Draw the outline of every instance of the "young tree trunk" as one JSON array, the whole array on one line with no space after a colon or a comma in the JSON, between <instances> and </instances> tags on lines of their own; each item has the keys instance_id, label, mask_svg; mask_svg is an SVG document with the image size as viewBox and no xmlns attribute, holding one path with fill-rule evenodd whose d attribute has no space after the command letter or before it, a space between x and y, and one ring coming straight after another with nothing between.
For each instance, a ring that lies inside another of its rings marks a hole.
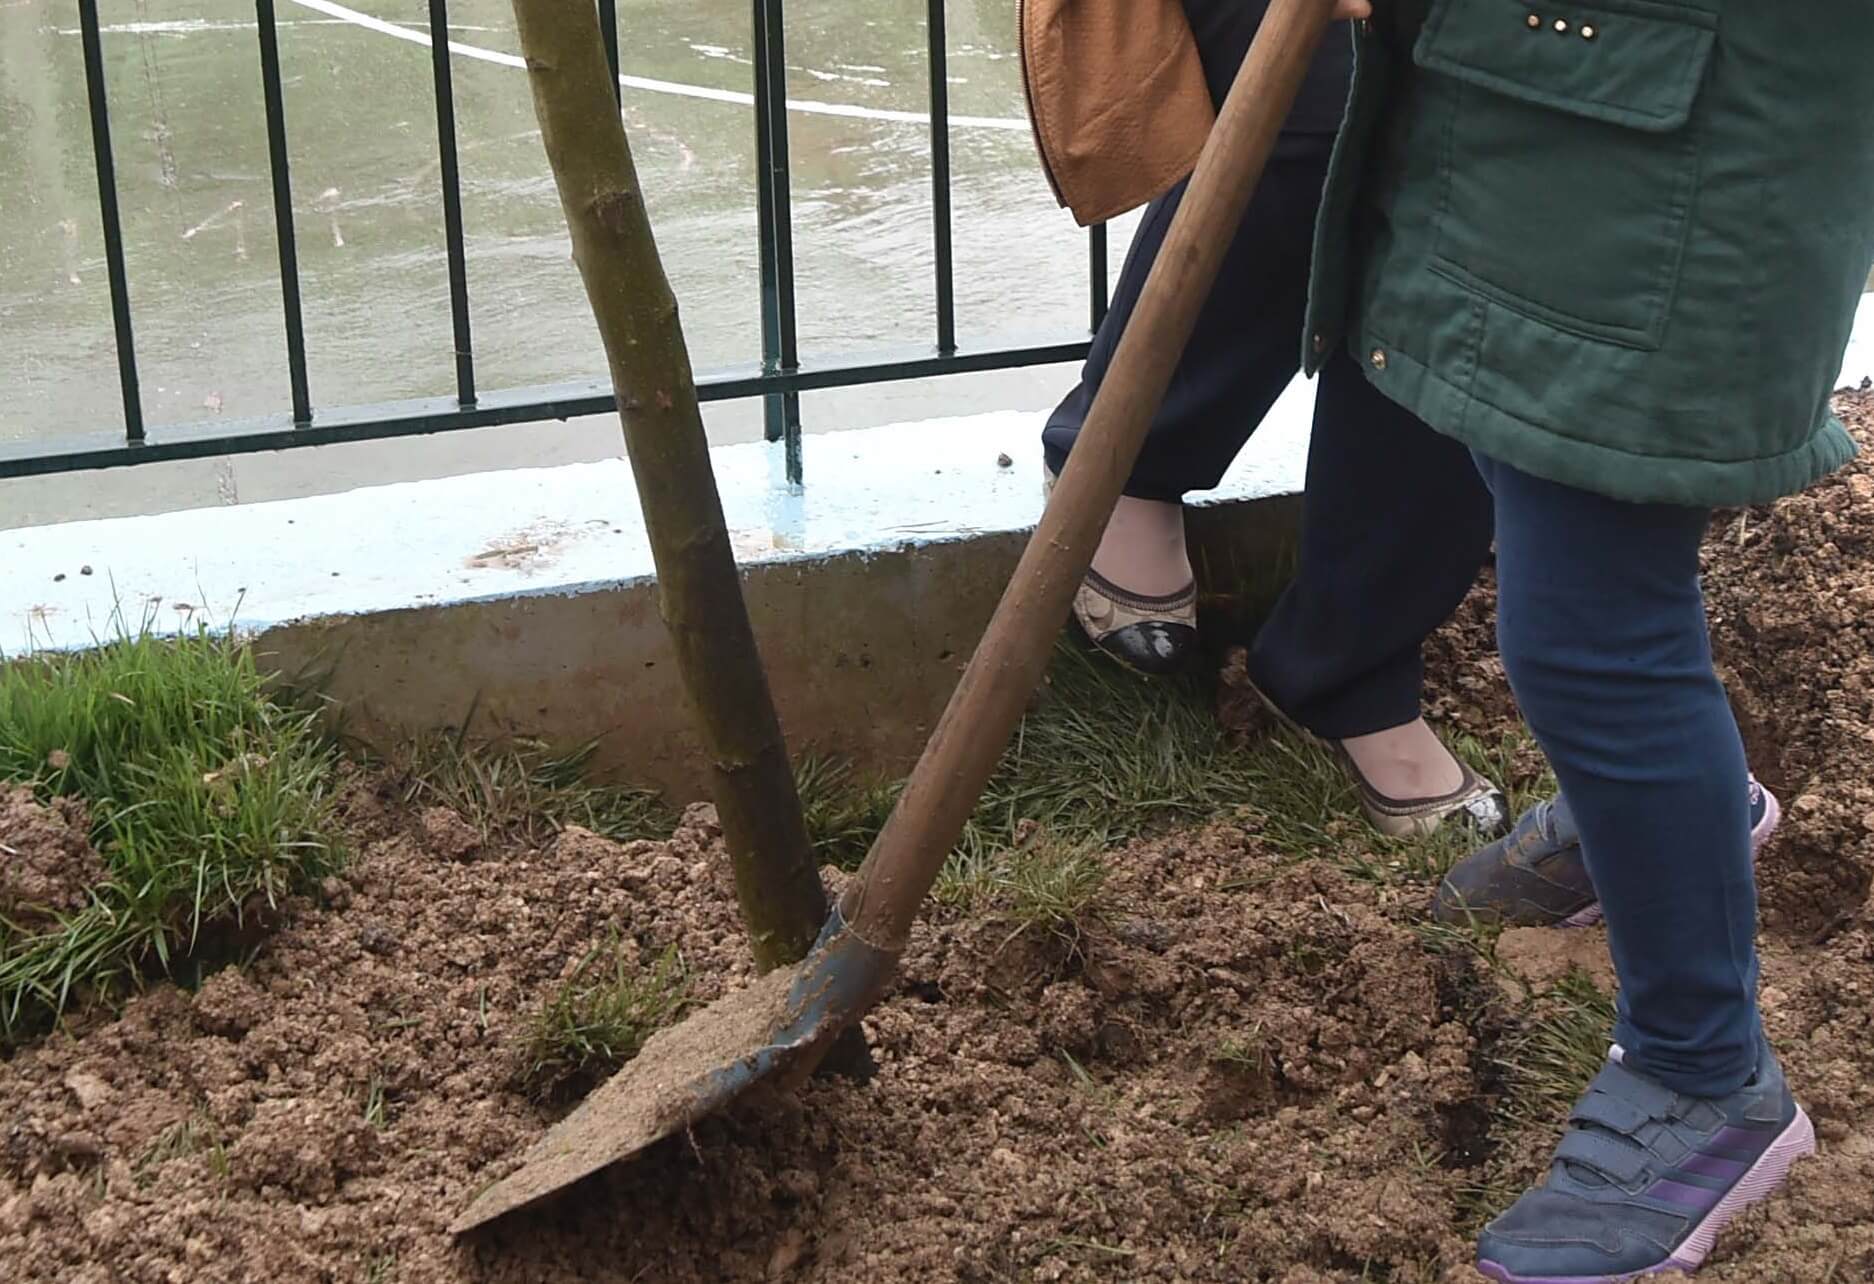
<instances>
[{"instance_id":1,"label":"young tree trunk","mask_svg":"<svg viewBox=\"0 0 1874 1284\"><path fill-rule=\"evenodd\" d=\"M783 739L746 609L715 481L677 305L663 268L613 91L594 0L512 0L537 115L571 235L573 251L603 341L657 573L660 605L686 690L712 761L713 792L734 868L739 904L762 971L801 959L814 942L828 911Z\"/></svg>"}]
</instances>

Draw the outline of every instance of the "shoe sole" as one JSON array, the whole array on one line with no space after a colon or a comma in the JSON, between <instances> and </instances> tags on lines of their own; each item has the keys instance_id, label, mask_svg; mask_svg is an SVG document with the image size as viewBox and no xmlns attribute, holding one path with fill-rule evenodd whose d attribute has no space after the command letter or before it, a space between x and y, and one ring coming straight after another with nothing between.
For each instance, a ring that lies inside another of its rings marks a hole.
<instances>
[{"instance_id":1,"label":"shoe sole","mask_svg":"<svg viewBox=\"0 0 1874 1284\"><path fill-rule=\"evenodd\" d=\"M1623 1274L1561 1277L1517 1275L1493 1262L1478 1262L1479 1273L1502 1284L1616 1284L1668 1272L1695 1273L1704 1262L1722 1231L1744 1210L1770 1197L1782 1186L1796 1161L1815 1152L1815 1132L1810 1118L1799 1106L1794 1119L1779 1137L1697 1225L1670 1257L1653 1266Z\"/></svg>"},{"instance_id":2,"label":"shoe sole","mask_svg":"<svg viewBox=\"0 0 1874 1284\"><path fill-rule=\"evenodd\" d=\"M1772 791L1760 785L1766 801L1765 817L1752 832L1752 858L1754 862L1775 831L1781 819L1782 813L1780 802ZM1571 929L1595 926L1603 922L1604 912L1598 900L1562 921L1560 926Z\"/></svg>"}]
</instances>

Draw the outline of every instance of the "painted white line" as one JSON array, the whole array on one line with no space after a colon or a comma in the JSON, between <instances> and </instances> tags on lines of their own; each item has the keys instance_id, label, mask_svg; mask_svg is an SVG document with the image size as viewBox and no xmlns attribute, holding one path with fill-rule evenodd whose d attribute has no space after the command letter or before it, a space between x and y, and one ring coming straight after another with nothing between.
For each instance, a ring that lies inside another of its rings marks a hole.
<instances>
[{"instance_id":1,"label":"painted white line","mask_svg":"<svg viewBox=\"0 0 1874 1284\"><path fill-rule=\"evenodd\" d=\"M390 37L429 47L432 43L428 33L401 26L328 0L290 0L294 4ZM754 94L622 74L618 78L623 86L641 91L750 107L754 106ZM928 114L872 108L857 105L789 99L786 108L796 113L929 126ZM448 49L456 56L524 70L524 60L516 55L451 40ZM952 128L1027 132L1030 126L1025 119L955 115L949 117Z\"/></svg>"}]
</instances>

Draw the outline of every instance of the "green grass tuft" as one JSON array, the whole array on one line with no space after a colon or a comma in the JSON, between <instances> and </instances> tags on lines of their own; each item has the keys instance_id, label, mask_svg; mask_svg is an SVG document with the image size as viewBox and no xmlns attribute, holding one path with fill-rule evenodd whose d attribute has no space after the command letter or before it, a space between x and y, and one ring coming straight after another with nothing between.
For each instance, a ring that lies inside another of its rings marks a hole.
<instances>
[{"instance_id":1,"label":"green grass tuft","mask_svg":"<svg viewBox=\"0 0 1874 1284\"><path fill-rule=\"evenodd\" d=\"M675 948L668 950L645 969L620 937L614 936L588 952L565 983L536 1016L525 1046L521 1085L543 1097L556 1097L610 1074L635 1057L652 1034L681 1017L694 1004L689 977Z\"/></svg>"},{"instance_id":2,"label":"green grass tuft","mask_svg":"<svg viewBox=\"0 0 1874 1284\"><path fill-rule=\"evenodd\" d=\"M1614 1004L1585 973L1572 970L1550 990L1536 997L1525 1020L1501 1038L1492 1055L1504 1082L1503 1119L1513 1124L1549 1128L1570 1109L1591 1080L1606 1062L1615 1014Z\"/></svg>"},{"instance_id":3,"label":"green grass tuft","mask_svg":"<svg viewBox=\"0 0 1874 1284\"><path fill-rule=\"evenodd\" d=\"M1577 970L1525 1001L1496 1037L1486 1043L1482 1078L1496 1089L1497 1101L1490 1120L1490 1156L1472 1172L1460 1199L1460 1229L1470 1233L1509 1204L1521 1190L1540 1178L1557 1137L1558 1125L1606 1061L1615 1015L1614 1002L1585 974Z\"/></svg>"},{"instance_id":4,"label":"green grass tuft","mask_svg":"<svg viewBox=\"0 0 1874 1284\"><path fill-rule=\"evenodd\" d=\"M395 764L405 777L405 800L417 805L449 807L478 832L484 844L502 841L542 846L568 825L576 825L617 841L669 837L676 819L655 792L591 783L585 773L597 745L588 745L571 753L559 752L536 740L517 740L495 745L478 744L451 730L422 737L400 750Z\"/></svg>"},{"instance_id":5,"label":"green grass tuft","mask_svg":"<svg viewBox=\"0 0 1874 1284\"><path fill-rule=\"evenodd\" d=\"M808 833L820 864L850 870L858 868L893 809L901 788L900 783L859 777L850 763L834 758L810 754L802 758L795 767L796 784Z\"/></svg>"},{"instance_id":6,"label":"green grass tuft","mask_svg":"<svg viewBox=\"0 0 1874 1284\"><path fill-rule=\"evenodd\" d=\"M137 1159L131 1171L139 1189L147 1189L155 1182L163 1166L173 1160L205 1155L211 1171L224 1181L230 1172L226 1149L214 1124L204 1116L193 1116L172 1125L157 1136Z\"/></svg>"},{"instance_id":7,"label":"green grass tuft","mask_svg":"<svg viewBox=\"0 0 1874 1284\"><path fill-rule=\"evenodd\" d=\"M58 915L54 923L0 925L0 1047L15 1041L62 1012L79 996L117 994L152 970L170 971L187 958L225 945L234 928L247 925L340 863L329 796L333 751L316 726L316 713L276 703L249 650L230 638L204 630L175 640L130 633L87 653L31 656L0 665L0 784L26 785L41 795L82 798L90 811L92 838L110 876L83 909Z\"/></svg>"},{"instance_id":8,"label":"green grass tuft","mask_svg":"<svg viewBox=\"0 0 1874 1284\"><path fill-rule=\"evenodd\" d=\"M1213 716L1209 684L1197 679L1172 680L1141 677L1069 640L1058 649L1040 705L1026 717L986 790L973 825L1009 842L1024 821L1037 822L1062 839L1112 845L1183 823L1203 823L1249 800L1249 776L1241 755L1230 746Z\"/></svg>"}]
</instances>

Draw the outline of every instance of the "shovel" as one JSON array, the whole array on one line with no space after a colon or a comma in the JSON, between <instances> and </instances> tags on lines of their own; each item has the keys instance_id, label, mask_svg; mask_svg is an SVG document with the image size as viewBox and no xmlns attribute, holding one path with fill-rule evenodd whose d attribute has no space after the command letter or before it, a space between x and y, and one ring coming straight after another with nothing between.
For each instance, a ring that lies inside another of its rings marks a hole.
<instances>
[{"instance_id":1,"label":"shovel","mask_svg":"<svg viewBox=\"0 0 1874 1284\"><path fill-rule=\"evenodd\" d=\"M1274 0L1223 107L1079 437L996 612L880 835L807 958L717 1002L649 1040L636 1058L540 1139L515 1171L483 1192L450 1228L457 1235L531 1204L724 1108L761 1082L791 1089L810 1075L837 1035L866 1012L886 987L926 894L964 828L1044 673L1057 637L1202 306L1330 18L1330 0Z\"/></svg>"}]
</instances>

